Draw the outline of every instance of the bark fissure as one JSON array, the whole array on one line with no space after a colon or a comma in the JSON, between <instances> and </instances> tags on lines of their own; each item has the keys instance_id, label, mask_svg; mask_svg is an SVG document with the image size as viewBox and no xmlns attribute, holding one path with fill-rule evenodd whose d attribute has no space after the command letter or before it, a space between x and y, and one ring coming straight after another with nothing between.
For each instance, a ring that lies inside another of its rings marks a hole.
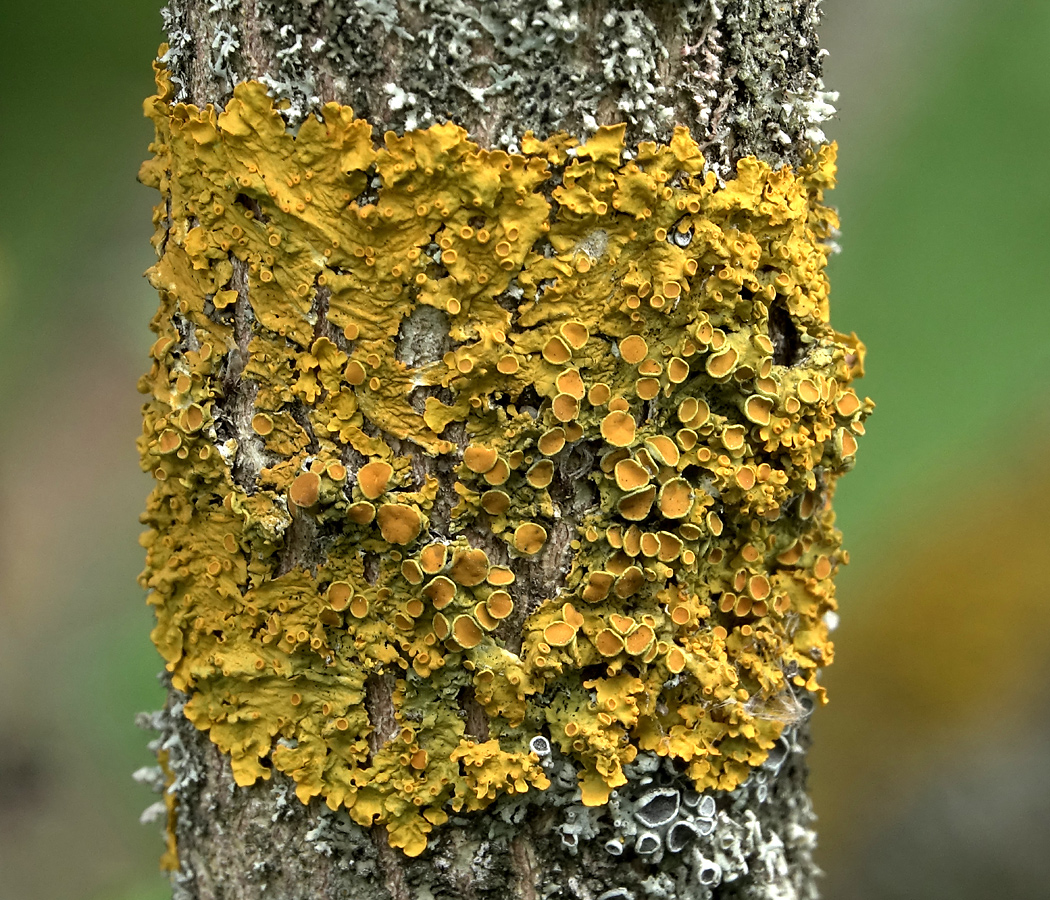
<instances>
[{"instance_id":1,"label":"bark fissure","mask_svg":"<svg viewBox=\"0 0 1050 900\"><path fill-rule=\"evenodd\" d=\"M374 753L396 738L399 731L392 697L394 688L392 675L377 675L365 680L365 703L372 729L369 739L370 749Z\"/></svg>"},{"instance_id":2,"label":"bark fissure","mask_svg":"<svg viewBox=\"0 0 1050 900\"><path fill-rule=\"evenodd\" d=\"M412 900L407 888L405 875L402 862L403 856L400 852L389 845L386 826L379 825L372 828L372 838L375 845L379 866L383 876L383 882L389 893L392 900Z\"/></svg>"},{"instance_id":3,"label":"bark fissure","mask_svg":"<svg viewBox=\"0 0 1050 900\"><path fill-rule=\"evenodd\" d=\"M518 835L511 841L511 850L516 879L517 896L522 900L538 900L535 888L534 861L534 852L530 842L525 835Z\"/></svg>"},{"instance_id":4,"label":"bark fissure","mask_svg":"<svg viewBox=\"0 0 1050 900\"><path fill-rule=\"evenodd\" d=\"M262 442L251 426L258 384L253 380L242 376L248 361L254 316L250 302L246 262L231 257L232 272L231 286L237 295L234 305L233 322L234 347L228 352L223 383L225 397L220 403L219 424L227 427L231 438L235 441L233 475L235 482L249 492L254 491L259 472L265 464L265 455Z\"/></svg>"}]
</instances>

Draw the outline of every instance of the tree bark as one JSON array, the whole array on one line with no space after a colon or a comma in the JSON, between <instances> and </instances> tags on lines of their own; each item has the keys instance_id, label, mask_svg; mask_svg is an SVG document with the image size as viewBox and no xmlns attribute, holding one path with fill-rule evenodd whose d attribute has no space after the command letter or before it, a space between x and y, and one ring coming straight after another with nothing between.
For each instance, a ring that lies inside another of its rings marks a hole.
<instances>
[{"instance_id":1,"label":"tree bark","mask_svg":"<svg viewBox=\"0 0 1050 900\"><path fill-rule=\"evenodd\" d=\"M625 123L626 147L671 141L676 125L686 125L702 149L708 170L728 181L740 160L752 155L774 167L803 165L824 137L820 127L831 111L820 77L819 0L738 0L653 3L481 0L338 2L334 0L171 0L164 16L171 46L164 58L175 89L174 101L223 107L241 82L259 79L283 102L282 116L293 131L326 103L347 104L378 131L403 133L449 120L463 127L480 147L520 151L527 130L542 138L561 131L584 139L602 127ZM301 803L291 778L279 772L245 787L236 784L228 756L183 715L188 696L169 685L169 704L146 723L158 731L175 853L170 857L175 898L338 898L400 900L414 898L634 900L645 898L816 898L811 807L806 792L805 747L812 692L795 691L798 707L766 760L736 789L697 794L691 779L668 759L640 753L622 787L602 806L581 805L573 767L551 760L545 763L552 787L518 799L502 797L482 811L456 815L430 833L427 849L414 859L389 846L384 827L356 825L342 808L332 812L317 796ZM246 275L234 259L230 286L238 292L216 421L225 416L241 450L231 466L232 480L250 486L261 464L250 457L254 389L244 371L248 342L257 327ZM566 561L552 552L518 573L517 618L501 633L508 648L521 650L523 617L556 593L566 577ZM402 336L401 360L413 366L440 359L450 346L440 315L412 316ZM326 552L324 529L301 515L286 532L278 574L316 565ZM366 682L364 701L372 726L372 753L396 736L391 680L377 674ZM645 809L657 795L671 797L683 820L695 823L686 848L673 853L668 823L647 824ZM450 495L455 476L420 450L402 441L400 451ZM567 546L589 511L569 498L562 506L557 542ZM782 348L806 329L770 314L770 338L788 367ZM485 711L468 696L462 703L466 732L482 741L488 730ZM455 539L455 522L439 518L440 493L430 523ZM821 506L830 496L831 467L818 475ZM591 452L567 489L598 466L597 454ZM500 551L488 536L470 535L495 560ZM640 843L647 828L661 846L648 854ZM324 291L312 312L324 318Z\"/></svg>"}]
</instances>

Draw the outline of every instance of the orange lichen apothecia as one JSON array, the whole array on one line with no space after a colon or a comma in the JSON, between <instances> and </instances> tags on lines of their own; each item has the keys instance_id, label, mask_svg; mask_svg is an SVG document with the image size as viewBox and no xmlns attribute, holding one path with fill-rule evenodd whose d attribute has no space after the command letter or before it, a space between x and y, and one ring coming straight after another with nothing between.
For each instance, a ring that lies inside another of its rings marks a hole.
<instances>
[{"instance_id":1,"label":"orange lichen apothecia","mask_svg":"<svg viewBox=\"0 0 1050 900\"><path fill-rule=\"evenodd\" d=\"M643 143L627 153L621 127L602 127L583 145L564 135L522 138L520 154L480 148L454 123L377 139L349 108L330 103L292 135L260 83L240 84L224 111L174 103L166 73L158 67L159 93L145 104L157 136L141 179L163 194L155 216L159 260L148 275L160 294L140 455L156 481L146 512L147 584L158 621L153 636L190 720L227 754L241 786L284 771L304 802L317 795L363 824L384 823L394 845L415 856L450 813L480 808L502 794L546 789L548 781L529 740L544 734L577 768L584 803L603 804L640 750L675 758L699 789L734 789L762 762L785 726L785 701L804 691L822 694L814 675L832 656L823 616L835 606L830 578L844 558L828 505L834 480L851 462L871 404L848 386L861 367L862 346L828 326L825 242L836 222L821 200L834 175L834 148L825 146L797 171L743 158L733 179L720 186L685 127L666 145ZM386 683L397 733L377 739L364 701L375 682ZM430 357L403 352L406 324L420 312L441 333ZM485 734L468 733L463 697L483 713Z\"/></svg>"}]
</instances>

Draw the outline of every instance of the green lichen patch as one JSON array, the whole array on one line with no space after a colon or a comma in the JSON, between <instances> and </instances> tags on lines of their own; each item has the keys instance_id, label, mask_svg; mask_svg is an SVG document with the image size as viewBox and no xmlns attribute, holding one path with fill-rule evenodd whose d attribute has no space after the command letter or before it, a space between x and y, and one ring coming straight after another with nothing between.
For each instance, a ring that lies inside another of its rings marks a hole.
<instances>
[{"instance_id":1,"label":"green lichen patch","mask_svg":"<svg viewBox=\"0 0 1050 900\"><path fill-rule=\"evenodd\" d=\"M163 195L156 212L158 262L148 275L160 294L140 454L156 481L145 516L149 600L158 615L153 637L176 688L189 694L184 714L228 755L239 785L287 772L304 802L317 795L364 825L386 824L392 844L415 856L449 814L482 808L498 796L547 788L549 783L529 740L545 734L576 767L584 804L603 804L640 750L677 760L698 789L734 789L765 758L789 721L798 692L822 693L815 676L833 653L823 616L835 607L831 577L844 558L829 506L833 483L851 465L870 405L851 389L864 349L828 326L825 243L836 221L821 199L834 178L834 148L825 147L796 172L746 158L721 188L684 127L665 145L624 146L623 127L601 128L588 143L523 136L520 155L477 147L454 123L378 137L347 108L330 103L291 135L260 83L240 84L224 111L174 104L165 71L158 69L159 93L145 104L158 135L141 177Z\"/></svg>"}]
</instances>

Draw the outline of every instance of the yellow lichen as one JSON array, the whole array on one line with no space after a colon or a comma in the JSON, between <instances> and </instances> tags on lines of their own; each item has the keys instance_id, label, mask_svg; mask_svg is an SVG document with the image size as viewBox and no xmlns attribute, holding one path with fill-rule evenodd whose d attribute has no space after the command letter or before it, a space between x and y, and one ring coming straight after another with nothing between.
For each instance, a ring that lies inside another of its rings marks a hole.
<instances>
[{"instance_id":1,"label":"yellow lichen","mask_svg":"<svg viewBox=\"0 0 1050 900\"><path fill-rule=\"evenodd\" d=\"M158 764L164 777L164 790L163 801L165 808L165 850L161 857L159 864L162 871L171 872L179 871L179 862L176 830L177 818L177 798L175 793L171 788L175 780L175 775L169 763L169 752L161 748L157 753Z\"/></svg>"},{"instance_id":2,"label":"yellow lichen","mask_svg":"<svg viewBox=\"0 0 1050 900\"><path fill-rule=\"evenodd\" d=\"M185 715L227 753L238 785L286 772L304 801L318 795L362 824L384 823L393 845L417 855L450 811L478 809L500 794L547 787L528 740L543 732L577 765L584 803L603 803L640 749L678 759L699 788L733 789L764 758L784 727L783 699L795 690L822 692L814 676L832 655L823 615L835 606L830 578L843 559L829 506L831 484L851 463L870 405L847 386L861 368L862 346L828 326L825 242L836 221L821 199L834 174L834 148L825 147L797 171L741 159L735 178L719 186L685 127L666 146L643 142L624 162L623 127L601 128L588 143L524 136L521 155L479 148L452 122L382 139L345 107L330 103L291 134L260 83L241 84L223 111L174 103L165 72L158 68L159 93L145 104L158 134L141 178L161 192L152 283L160 293L140 455L157 480L146 512L147 585L158 620L152 635L176 688L189 694ZM398 357L399 334L410 314L424 306L439 310L450 328L445 358L410 365ZM391 681L398 735L378 746L364 702L370 683L382 676ZM564 578L518 628L519 592L536 588L530 566L565 553ZM431 532L440 482L415 464L432 456L457 499L448 533ZM600 502L565 519L556 493L587 479ZM484 741L469 735L455 700L467 688L489 720ZM296 532L318 535L319 558L284 566ZM777 316L797 331L798 358L778 347ZM593 470L568 467L578 447L601 461ZM562 520L576 529L568 541L548 539ZM237 400L225 393L238 378L251 389Z\"/></svg>"}]
</instances>

